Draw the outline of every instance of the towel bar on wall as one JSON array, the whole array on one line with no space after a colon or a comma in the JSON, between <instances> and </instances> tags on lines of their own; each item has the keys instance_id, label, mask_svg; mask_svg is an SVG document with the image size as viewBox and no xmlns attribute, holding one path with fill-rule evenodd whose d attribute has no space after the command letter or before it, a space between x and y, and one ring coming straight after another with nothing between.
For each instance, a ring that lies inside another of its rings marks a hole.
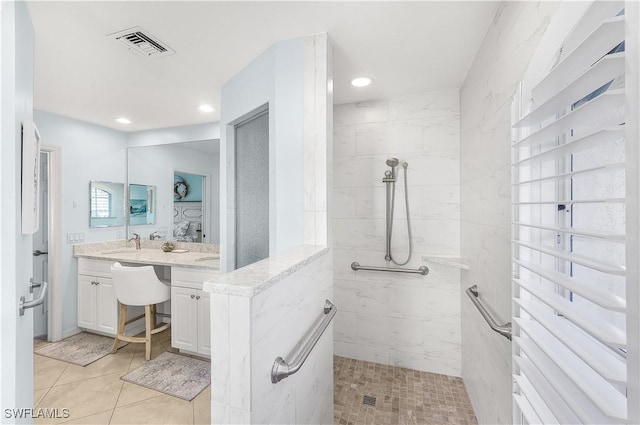
<instances>
[{"instance_id":1,"label":"towel bar on wall","mask_svg":"<svg viewBox=\"0 0 640 425\"><path fill-rule=\"evenodd\" d=\"M323 313L316 328L297 355L291 364L287 363L282 357L277 357L274 362L271 373L271 382L275 384L289 376L297 373L319 340L337 312L337 308L328 300L326 299Z\"/></svg>"},{"instance_id":2,"label":"towel bar on wall","mask_svg":"<svg viewBox=\"0 0 640 425\"><path fill-rule=\"evenodd\" d=\"M426 275L430 272L427 266L422 266L417 269L396 268L384 267L362 266L357 262L353 262L351 265L352 270L356 271L360 270L377 271L389 272L408 273Z\"/></svg>"},{"instance_id":3,"label":"towel bar on wall","mask_svg":"<svg viewBox=\"0 0 640 425\"><path fill-rule=\"evenodd\" d=\"M496 320L493 318L486 308L481 302L478 297L477 285L474 285L466 290L467 295L469 296L473 303L480 312L483 317L489 325L493 330L506 338L510 340L512 339L512 325L510 321L502 325L497 324Z\"/></svg>"}]
</instances>

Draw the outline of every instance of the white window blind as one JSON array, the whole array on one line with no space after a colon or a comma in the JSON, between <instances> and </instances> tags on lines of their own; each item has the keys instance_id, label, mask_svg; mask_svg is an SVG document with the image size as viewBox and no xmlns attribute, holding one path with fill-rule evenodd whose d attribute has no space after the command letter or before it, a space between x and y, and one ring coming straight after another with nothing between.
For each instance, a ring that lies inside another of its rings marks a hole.
<instances>
[{"instance_id":1,"label":"white window blind","mask_svg":"<svg viewBox=\"0 0 640 425\"><path fill-rule=\"evenodd\" d=\"M514 333L514 407L516 422L532 424L600 424L625 423L627 417L626 372L625 215L624 75L625 71L624 33L624 2L594 2L571 32L549 72L532 88L530 96L517 95L514 104L512 158L512 249Z\"/></svg>"}]
</instances>

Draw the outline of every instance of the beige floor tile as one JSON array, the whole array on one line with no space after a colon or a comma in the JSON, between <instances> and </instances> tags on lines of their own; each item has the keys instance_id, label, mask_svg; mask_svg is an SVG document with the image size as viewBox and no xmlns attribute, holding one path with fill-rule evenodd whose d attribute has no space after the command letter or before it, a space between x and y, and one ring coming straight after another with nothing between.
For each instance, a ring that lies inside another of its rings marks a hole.
<instances>
[{"instance_id":1,"label":"beige floor tile","mask_svg":"<svg viewBox=\"0 0 640 425\"><path fill-rule=\"evenodd\" d=\"M120 379L120 374L116 373L108 375L84 380L67 384L54 386L46 395L40 404L41 408L57 408L59 409L68 408L70 413L69 420L73 420L114 408L123 383ZM61 421L53 421L58 423Z\"/></svg>"},{"instance_id":2,"label":"beige floor tile","mask_svg":"<svg viewBox=\"0 0 640 425\"><path fill-rule=\"evenodd\" d=\"M54 385L58 379L69 365L70 364L64 362L39 355L34 354L34 389L38 390L39 389L48 388Z\"/></svg>"},{"instance_id":3,"label":"beige floor tile","mask_svg":"<svg viewBox=\"0 0 640 425\"><path fill-rule=\"evenodd\" d=\"M191 403L174 397L163 395L163 396L115 409L110 423L116 425L137 424L135 425L150 424L177 424L182 425L189 424L193 424L193 407Z\"/></svg>"},{"instance_id":4,"label":"beige floor tile","mask_svg":"<svg viewBox=\"0 0 640 425\"><path fill-rule=\"evenodd\" d=\"M46 389L39 389L34 391L34 407L38 407L38 405L49 390L49 388L44 388Z\"/></svg>"},{"instance_id":5,"label":"beige floor tile","mask_svg":"<svg viewBox=\"0 0 640 425\"><path fill-rule=\"evenodd\" d=\"M194 413L194 424L211 424L211 386L209 386L204 390L192 401Z\"/></svg>"},{"instance_id":6,"label":"beige floor tile","mask_svg":"<svg viewBox=\"0 0 640 425\"><path fill-rule=\"evenodd\" d=\"M127 372L131 363L134 353L125 351L123 352L118 351L116 354L110 354L84 367L70 364L57 381L56 385L66 384L115 373L120 373L120 376Z\"/></svg>"},{"instance_id":7,"label":"beige floor tile","mask_svg":"<svg viewBox=\"0 0 640 425\"><path fill-rule=\"evenodd\" d=\"M121 407L135 403L153 398L162 396L163 393L143 387L139 385L132 384L128 382L124 382L120 395L118 399L116 407Z\"/></svg>"},{"instance_id":8,"label":"beige floor tile","mask_svg":"<svg viewBox=\"0 0 640 425\"><path fill-rule=\"evenodd\" d=\"M113 411L112 409L101 412L91 415L76 419L63 423L67 424L88 425L108 425L110 421Z\"/></svg>"}]
</instances>

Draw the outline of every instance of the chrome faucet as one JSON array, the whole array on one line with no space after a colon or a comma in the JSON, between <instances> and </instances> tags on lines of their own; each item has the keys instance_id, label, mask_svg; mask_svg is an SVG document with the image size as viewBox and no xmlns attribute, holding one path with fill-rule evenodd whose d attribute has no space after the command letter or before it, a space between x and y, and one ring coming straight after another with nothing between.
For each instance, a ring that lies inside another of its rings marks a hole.
<instances>
[{"instance_id":1,"label":"chrome faucet","mask_svg":"<svg viewBox=\"0 0 640 425\"><path fill-rule=\"evenodd\" d=\"M136 233L133 233L134 237L129 239L128 240L127 242L135 241L136 250L140 250L141 248L140 235Z\"/></svg>"},{"instance_id":2,"label":"chrome faucet","mask_svg":"<svg viewBox=\"0 0 640 425\"><path fill-rule=\"evenodd\" d=\"M162 236L158 234L158 231L154 231L149 235L149 239L153 241L154 240L158 239L162 239Z\"/></svg>"}]
</instances>

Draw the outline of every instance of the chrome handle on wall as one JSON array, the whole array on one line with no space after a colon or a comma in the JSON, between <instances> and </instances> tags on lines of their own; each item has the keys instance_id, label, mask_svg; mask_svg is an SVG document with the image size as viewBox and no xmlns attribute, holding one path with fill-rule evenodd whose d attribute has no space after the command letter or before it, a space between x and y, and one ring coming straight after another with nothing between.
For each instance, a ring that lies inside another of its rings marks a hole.
<instances>
[{"instance_id":1,"label":"chrome handle on wall","mask_svg":"<svg viewBox=\"0 0 640 425\"><path fill-rule=\"evenodd\" d=\"M473 286L467 289L466 292L487 323L488 323L491 329L510 340L512 339L512 325L510 321L502 325L499 325L479 299L479 295L477 289L477 285L473 285Z\"/></svg>"},{"instance_id":2,"label":"chrome handle on wall","mask_svg":"<svg viewBox=\"0 0 640 425\"><path fill-rule=\"evenodd\" d=\"M34 283L32 278L31 281L31 286L36 287L41 286L40 296L36 299L29 301L25 301L25 296L20 296L19 307L19 312L20 316L23 316L26 309L30 309L43 304L46 298L48 283L44 281L40 283Z\"/></svg>"},{"instance_id":3,"label":"chrome handle on wall","mask_svg":"<svg viewBox=\"0 0 640 425\"><path fill-rule=\"evenodd\" d=\"M277 357L274 362L271 373L271 382L275 384L289 376L297 373L319 340L337 312L337 308L327 299L323 311L323 315L319 321L319 324L299 352L291 364L287 363L282 357Z\"/></svg>"}]
</instances>

